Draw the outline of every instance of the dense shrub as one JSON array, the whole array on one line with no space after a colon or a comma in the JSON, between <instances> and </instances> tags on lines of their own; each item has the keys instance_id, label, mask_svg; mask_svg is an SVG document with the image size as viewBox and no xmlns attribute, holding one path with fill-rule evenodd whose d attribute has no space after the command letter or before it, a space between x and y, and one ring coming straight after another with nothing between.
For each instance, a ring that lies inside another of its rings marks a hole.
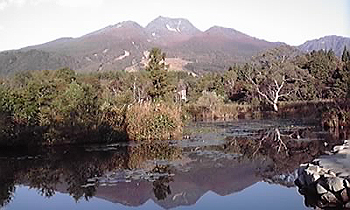
<instances>
[{"instance_id":1,"label":"dense shrub","mask_svg":"<svg viewBox=\"0 0 350 210\"><path fill-rule=\"evenodd\" d=\"M126 130L129 138L139 141L144 140L157 140L174 139L181 138L182 132L181 108L174 105L153 103L143 103L141 104L135 104L129 107L126 114Z\"/></svg>"}]
</instances>

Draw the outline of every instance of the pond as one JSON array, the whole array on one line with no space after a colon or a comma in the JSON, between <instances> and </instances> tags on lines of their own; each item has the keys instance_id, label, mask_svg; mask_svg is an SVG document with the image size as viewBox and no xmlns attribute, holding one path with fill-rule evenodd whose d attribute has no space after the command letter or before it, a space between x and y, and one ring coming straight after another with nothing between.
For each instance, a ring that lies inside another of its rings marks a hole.
<instances>
[{"instance_id":1,"label":"pond","mask_svg":"<svg viewBox=\"0 0 350 210\"><path fill-rule=\"evenodd\" d=\"M66 146L37 150L1 151L0 160L0 207L10 210L17 209L174 209L310 209L307 205L295 186L296 170L301 163L309 162L334 146L342 143L345 135L324 132L317 126L317 122L300 119L290 119L286 120L242 120L234 122L192 124L185 129L184 139L180 141L167 141L148 143L124 143L107 145Z\"/></svg>"}]
</instances>

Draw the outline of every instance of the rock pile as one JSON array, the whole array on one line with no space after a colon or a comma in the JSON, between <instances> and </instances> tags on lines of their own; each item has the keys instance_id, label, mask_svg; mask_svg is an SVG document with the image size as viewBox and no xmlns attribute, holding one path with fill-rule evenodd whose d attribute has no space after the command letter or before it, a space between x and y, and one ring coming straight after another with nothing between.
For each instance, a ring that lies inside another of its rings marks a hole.
<instances>
[{"instance_id":1,"label":"rock pile","mask_svg":"<svg viewBox=\"0 0 350 210\"><path fill-rule=\"evenodd\" d=\"M305 201L306 205L311 207L330 208L335 208L350 209L350 175L345 167L340 167L336 164L330 164L331 160L335 160L338 154L324 157L307 164L301 164L298 170L298 177L295 181L295 183L299 188L300 193L305 196ZM348 142L346 140L344 145L335 147L334 149L334 153L339 153L343 159L345 154L350 150Z\"/></svg>"}]
</instances>

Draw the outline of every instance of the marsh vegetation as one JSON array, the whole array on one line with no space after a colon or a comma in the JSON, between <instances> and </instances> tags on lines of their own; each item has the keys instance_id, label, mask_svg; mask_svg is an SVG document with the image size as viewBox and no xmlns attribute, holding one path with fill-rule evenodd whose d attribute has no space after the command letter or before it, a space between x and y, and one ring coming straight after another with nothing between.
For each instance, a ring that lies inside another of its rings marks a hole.
<instances>
[{"instance_id":1,"label":"marsh vegetation","mask_svg":"<svg viewBox=\"0 0 350 210\"><path fill-rule=\"evenodd\" d=\"M331 51L314 51L308 54L298 54L291 48L282 46L263 53L244 65L234 65L223 73L210 73L198 76L183 72L168 71L169 66L165 62L166 55L159 49L154 48L149 55L149 62L144 71L136 72L105 72L81 74L66 68L53 71L34 71L18 73L12 76L1 79L0 90L0 112L1 146L38 145L49 145L116 142L128 140L150 140L181 139L183 125L192 120L226 120L263 117L267 115L280 116L310 116L319 119L324 127L335 128L347 126L349 122L349 82L350 62L349 53L345 48L341 60Z\"/></svg>"}]
</instances>

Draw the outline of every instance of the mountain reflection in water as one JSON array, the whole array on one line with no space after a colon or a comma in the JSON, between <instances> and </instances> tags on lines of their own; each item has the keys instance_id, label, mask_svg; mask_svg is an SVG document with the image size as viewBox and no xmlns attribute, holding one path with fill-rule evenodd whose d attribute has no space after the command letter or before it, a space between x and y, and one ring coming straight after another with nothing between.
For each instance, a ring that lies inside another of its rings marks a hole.
<instances>
[{"instance_id":1,"label":"mountain reflection in water","mask_svg":"<svg viewBox=\"0 0 350 210\"><path fill-rule=\"evenodd\" d=\"M314 131L314 127L306 127L303 123L296 125L289 121L276 124L269 122L252 121L244 123L204 124L192 127L191 138L186 140L136 144L128 143L102 146L60 147L43 149L39 151L2 151L0 159L0 206L11 209L12 204L16 205L16 194L21 195L24 188L29 188L28 194L35 190L42 196L53 198L57 194L68 194L81 205L87 201L93 201L97 199L121 204L125 207L133 207L149 205L150 200L159 207L166 208L195 205L201 197L205 198L214 193L220 196L229 196L240 195L248 189L258 190L257 186L261 187L260 182L279 184L275 186L294 187L295 169L302 163L309 162L336 144L342 143L339 138L327 133ZM268 189L265 185L262 195L267 196ZM50 203L50 199L42 202Z\"/></svg>"}]
</instances>

